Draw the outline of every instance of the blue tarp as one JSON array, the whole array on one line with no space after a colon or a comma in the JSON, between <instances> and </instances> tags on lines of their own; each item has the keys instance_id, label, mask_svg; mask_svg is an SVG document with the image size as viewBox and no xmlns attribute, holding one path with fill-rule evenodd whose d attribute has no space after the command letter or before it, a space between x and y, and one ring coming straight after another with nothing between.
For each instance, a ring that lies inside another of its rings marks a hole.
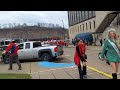
<instances>
[{"instance_id":1,"label":"blue tarp","mask_svg":"<svg viewBox=\"0 0 120 90\"><path fill-rule=\"evenodd\" d=\"M38 66L49 68L59 68L68 67L75 66L75 64L73 62L69 63L57 63L45 61L42 61L38 63Z\"/></svg>"},{"instance_id":2,"label":"blue tarp","mask_svg":"<svg viewBox=\"0 0 120 90\"><path fill-rule=\"evenodd\" d=\"M81 34L77 34L75 37L75 39L79 38L83 40L83 41L88 40L86 41L92 42L93 40L93 38L92 33L79 33Z\"/></svg>"}]
</instances>

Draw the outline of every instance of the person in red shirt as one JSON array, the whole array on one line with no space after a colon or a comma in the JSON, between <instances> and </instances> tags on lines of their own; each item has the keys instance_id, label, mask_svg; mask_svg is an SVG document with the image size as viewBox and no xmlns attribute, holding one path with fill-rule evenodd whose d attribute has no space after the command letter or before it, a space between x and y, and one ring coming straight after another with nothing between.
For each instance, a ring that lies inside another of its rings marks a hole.
<instances>
[{"instance_id":1,"label":"person in red shirt","mask_svg":"<svg viewBox=\"0 0 120 90\"><path fill-rule=\"evenodd\" d=\"M12 64L14 60L17 64L19 68L17 69L20 70L21 70L21 66L20 62L18 58L18 47L15 43L15 41L12 41L8 46L6 49L6 50L5 54L9 53L9 69L7 70L12 70ZM14 49L14 51L12 51L10 50L14 47L12 46L16 47Z\"/></svg>"},{"instance_id":2,"label":"person in red shirt","mask_svg":"<svg viewBox=\"0 0 120 90\"><path fill-rule=\"evenodd\" d=\"M86 46L84 42L83 44L83 41L79 39L77 41L76 49L74 57L74 61L75 63L78 67L78 68L80 79L87 78L86 66L86 62L87 62L84 56L86 51ZM81 62L79 61L82 61L83 67L82 69L81 67Z\"/></svg>"},{"instance_id":3,"label":"person in red shirt","mask_svg":"<svg viewBox=\"0 0 120 90\"><path fill-rule=\"evenodd\" d=\"M61 41L59 39L58 44L61 44Z\"/></svg>"}]
</instances>

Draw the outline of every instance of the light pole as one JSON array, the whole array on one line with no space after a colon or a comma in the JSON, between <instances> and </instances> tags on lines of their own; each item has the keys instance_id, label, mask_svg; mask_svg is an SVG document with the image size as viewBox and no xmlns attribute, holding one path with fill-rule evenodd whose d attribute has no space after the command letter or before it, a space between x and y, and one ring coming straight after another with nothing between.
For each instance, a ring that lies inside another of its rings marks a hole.
<instances>
[{"instance_id":1,"label":"light pole","mask_svg":"<svg viewBox=\"0 0 120 90\"><path fill-rule=\"evenodd\" d=\"M64 34L64 22L65 21L61 20L63 25L63 36ZM62 38L65 39L65 36Z\"/></svg>"},{"instance_id":2,"label":"light pole","mask_svg":"<svg viewBox=\"0 0 120 90\"><path fill-rule=\"evenodd\" d=\"M61 20L63 25L63 31L64 29L64 22L65 21Z\"/></svg>"}]
</instances>

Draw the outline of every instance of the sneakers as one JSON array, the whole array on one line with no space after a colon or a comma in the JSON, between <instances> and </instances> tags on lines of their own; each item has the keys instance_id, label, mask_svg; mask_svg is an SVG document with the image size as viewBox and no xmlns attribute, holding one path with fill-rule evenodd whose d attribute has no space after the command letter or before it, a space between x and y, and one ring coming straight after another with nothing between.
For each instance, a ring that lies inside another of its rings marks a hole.
<instances>
[{"instance_id":1,"label":"sneakers","mask_svg":"<svg viewBox=\"0 0 120 90\"><path fill-rule=\"evenodd\" d=\"M110 64L107 60L106 64L110 65Z\"/></svg>"},{"instance_id":2,"label":"sneakers","mask_svg":"<svg viewBox=\"0 0 120 90\"><path fill-rule=\"evenodd\" d=\"M87 77L87 75L84 75L83 78L86 79Z\"/></svg>"},{"instance_id":3,"label":"sneakers","mask_svg":"<svg viewBox=\"0 0 120 90\"><path fill-rule=\"evenodd\" d=\"M18 68L18 70L23 70L20 68Z\"/></svg>"},{"instance_id":4,"label":"sneakers","mask_svg":"<svg viewBox=\"0 0 120 90\"><path fill-rule=\"evenodd\" d=\"M12 70L12 68L8 68L8 70Z\"/></svg>"},{"instance_id":5,"label":"sneakers","mask_svg":"<svg viewBox=\"0 0 120 90\"><path fill-rule=\"evenodd\" d=\"M8 68L8 70L12 70L12 68ZM23 70L20 68L18 68L18 70Z\"/></svg>"}]
</instances>

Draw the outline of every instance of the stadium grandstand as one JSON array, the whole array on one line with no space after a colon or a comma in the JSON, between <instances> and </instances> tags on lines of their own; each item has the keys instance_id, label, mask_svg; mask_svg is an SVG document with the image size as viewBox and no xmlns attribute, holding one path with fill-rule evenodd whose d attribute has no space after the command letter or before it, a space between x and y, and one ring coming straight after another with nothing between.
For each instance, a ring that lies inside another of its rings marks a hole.
<instances>
[{"instance_id":1,"label":"stadium grandstand","mask_svg":"<svg viewBox=\"0 0 120 90\"><path fill-rule=\"evenodd\" d=\"M35 25L31 25L31 26L26 24L25 22L23 25L17 24L9 24L8 23L9 27L5 26L7 27L0 28L0 38L9 38L16 39L20 38L21 39L36 40L40 40L53 39L62 39L62 40L64 39L67 34L68 36L68 29L62 27L57 24L55 25L56 24L46 23L38 23Z\"/></svg>"}]
</instances>

